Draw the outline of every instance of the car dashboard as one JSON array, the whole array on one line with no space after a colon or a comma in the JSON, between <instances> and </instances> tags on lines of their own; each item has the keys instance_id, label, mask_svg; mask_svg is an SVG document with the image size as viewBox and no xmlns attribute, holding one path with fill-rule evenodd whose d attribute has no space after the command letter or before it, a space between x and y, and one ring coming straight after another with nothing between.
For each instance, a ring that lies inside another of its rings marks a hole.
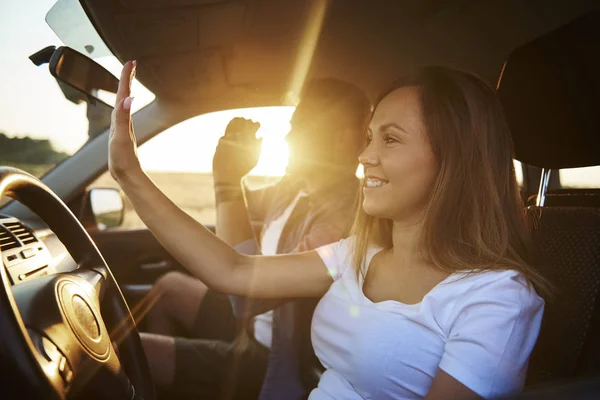
<instances>
[{"instance_id":1,"label":"car dashboard","mask_svg":"<svg viewBox=\"0 0 600 400\"><path fill-rule=\"evenodd\" d=\"M60 272L74 271L77 265L63 244L52 231L46 228L35 230L16 218L0 214L0 251L3 264L12 285L16 285L34 278Z\"/></svg>"}]
</instances>

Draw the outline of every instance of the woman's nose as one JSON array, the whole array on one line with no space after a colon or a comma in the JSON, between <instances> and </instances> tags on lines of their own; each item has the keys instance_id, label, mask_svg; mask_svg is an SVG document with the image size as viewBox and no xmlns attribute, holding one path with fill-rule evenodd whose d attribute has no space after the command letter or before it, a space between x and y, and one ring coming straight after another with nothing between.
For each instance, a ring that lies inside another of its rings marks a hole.
<instances>
[{"instance_id":1,"label":"woman's nose","mask_svg":"<svg viewBox=\"0 0 600 400\"><path fill-rule=\"evenodd\" d=\"M358 159L359 163L366 167L369 166L373 166L378 164L379 160L377 155L373 148L372 143L370 143L359 156Z\"/></svg>"}]
</instances>

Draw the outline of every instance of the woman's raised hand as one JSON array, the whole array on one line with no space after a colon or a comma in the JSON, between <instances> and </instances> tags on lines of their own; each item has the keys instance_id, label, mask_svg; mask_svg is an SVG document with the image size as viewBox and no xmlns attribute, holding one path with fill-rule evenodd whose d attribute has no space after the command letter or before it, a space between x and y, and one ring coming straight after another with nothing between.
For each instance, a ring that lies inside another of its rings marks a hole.
<instances>
[{"instance_id":1,"label":"woman's raised hand","mask_svg":"<svg viewBox=\"0 0 600 400\"><path fill-rule=\"evenodd\" d=\"M136 61L128 61L123 67L120 79L117 93L115 106L112 115L109 142L109 149L108 160L110 175L118 182L125 178L142 172L137 155L137 148L135 135L131 117L131 104L133 99L131 96L131 82L135 76L136 68Z\"/></svg>"}]
</instances>

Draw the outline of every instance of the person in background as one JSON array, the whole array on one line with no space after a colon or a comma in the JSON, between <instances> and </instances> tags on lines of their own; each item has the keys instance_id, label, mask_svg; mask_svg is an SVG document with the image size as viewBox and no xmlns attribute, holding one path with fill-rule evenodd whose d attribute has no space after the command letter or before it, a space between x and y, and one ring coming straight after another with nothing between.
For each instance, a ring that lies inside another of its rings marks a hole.
<instances>
[{"instance_id":1,"label":"person in background","mask_svg":"<svg viewBox=\"0 0 600 400\"><path fill-rule=\"evenodd\" d=\"M255 134L260 125L238 117L231 121L218 145L213 161L213 167L217 212L216 234L239 251L248 254L272 255L308 251L348 236L354 211L358 181L355 175L358 155L363 144L363 132L370 110L370 105L364 93L353 85L334 79L320 79L308 82L291 120L291 129L286 138L290 151L287 173L277 184L255 191L243 191L243 178L257 164L261 143ZM149 314L147 326L150 333L141 333L142 341L157 385L165 397L220 398L225 397L256 398L262 389L262 399L305 398L309 389L302 384L299 371L301 359L305 351L312 352L309 340L310 319L316 302L310 300L282 303L278 301L247 301L243 298L232 298L233 310L228 296L210 290L200 279L178 272L170 272L160 279L155 287L159 300ZM243 321L243 336L249 338L242 347L233 342L238 319ZM249 218L263 222L259 237L255 238ZM305 349L299 349L294 343L303 343ZM183 332L187 338L174 336ZM238 371L231 373L234 364Z\"/></svg>"}]
</instances>

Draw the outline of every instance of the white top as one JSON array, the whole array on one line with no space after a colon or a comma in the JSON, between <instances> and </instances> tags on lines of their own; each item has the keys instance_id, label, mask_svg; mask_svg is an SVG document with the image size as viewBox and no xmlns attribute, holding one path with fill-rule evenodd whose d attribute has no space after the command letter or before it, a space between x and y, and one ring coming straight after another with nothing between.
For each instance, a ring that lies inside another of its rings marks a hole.
<instances>
[{"instance_id":1,"label":"white top","mask_svg":"<svg viewBox=\"0 0 600 400\"><path fill-rule=\"evenodd\" d=\"M310 400L333 399L416 399L426 396L439 367L483 398L497 397L517 392L523 388L529 356L537 339L543 314L544 302L533 289L529 289L523 276L514 271L493 271L474 274L457 273L450 276L430 291L419 304L409 305L391 300L373 303L362 292L362 276L358 279L352 263L351 238L317 249L334 281L316 308L312 323L312 340L315 352L326 369L317 388L310 393ZM375 254L382 249L372 248L367 253L367 267Z\"/></svg>"},{"instance_id":2,"label":"white top","mask_svg":"<svg viewBox=\"0 0 600 400\"><path fill-rule=\"evenodd\" d=\"M301 191L279 217L270 222L263 232L261 238L261 255L276 255L280 238L284 228L289 218L301 197L307 195ZM257 341L268 348L271 348L272 342L273 310L256 316L254 322L254 334Z\"/></svg>"}]
</instances>

